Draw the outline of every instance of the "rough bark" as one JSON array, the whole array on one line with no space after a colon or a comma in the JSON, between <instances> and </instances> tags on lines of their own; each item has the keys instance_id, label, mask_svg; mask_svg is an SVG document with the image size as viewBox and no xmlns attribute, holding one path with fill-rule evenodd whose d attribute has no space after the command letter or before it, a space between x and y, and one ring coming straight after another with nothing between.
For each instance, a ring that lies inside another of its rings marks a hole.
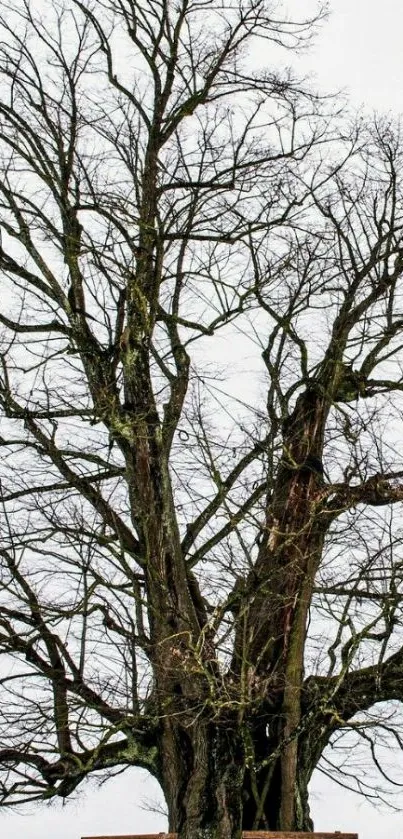
<instances>
[{"instance_id":1,"label":"rough bark","mask_svg":"<svg viewBox=\"0 0 403 839\"><path fill-rule=\"evenodd\" d=\"M154 649L159 651L154 658L157 700L162 721L161 746L161 778L168 806L170 829L186 839L236 839L242 829L312 830L307 789L314 762L299 754L300 733L305 729L302 713L303 663L307 614L311 598L313 581L322 550L326 519L317 515L323 496L322 476L305 465L309 454L321 455L326 406L316 391L309 389L300 398L284 432L284 449L276 486L268 506L265 537L254 572L246 582L242 597L248 596L248 606L243 616L240 608L233 664L227 676L227 688L237 699L249 697L243 710L235 715L221 711L228 703L218 686L214 648L208 643L207 616L194 608L194 587L191 594L184 566L179 562L179 545L168 544L162 532L158 541L167 545L165 558L149 581L150 598L160 619L151 622ZM194 650L203 630L207 634L197 662ZM175 550L175 578L170 575L168 557ZM165 516L156 515L150 531L155 539L159 523ZM163 500L169 511L169 492L166 484ZM214 680L215 695L212 703L210 677ZM166 597L174 598L171 609L167 609ZM152 509L150 494L146 503Z\"/></svg>"},{"instance_id":2,"label":"rough bark","mask_svg":"<svg viewBox=\"0 0 403 839\"><path fill-rule=\"evenodd\" d=\"M169 829L176 832L185 839L239 839L242 827L242 790L244 769L243 746L241 739L234 730L205 721L199 721L186 727L167 721L162 739L165 786L165 792L169 813Z\"/></svg>"},{"instance_id":3,"label":"rough bark","mask_svg":"<svg viewBox=\"0 0 403 839\"><path fill-rule=\"evenodd\" d=\"M276 830L281 823L283 804L282 787L284 775L281 758L274 756L280 752L280 743L270 739L261 731L262 738L255 729L254 749L257 757L265 754L265 759L260 766L252 764L248 759L246 741L240 732L228 725L215 726L208 722L199 722L187 727L166 721L161 743L163 786L169 814L169 830L178 833L180 837L202 839L238 839L242 830ZM298 761L299 768L295 792L295 814L293 830L312 832L313 826L308 805L308 786L314 763L305 761L301 751Z\"/></svg>"},{"instance_id":4,"label":"rough bark","mask_svg":"<svg viewBox=\"0 0 403 839\"><path fill-rule=\"evenodd\" d=\"M238 839L241 829L312 830L307 794L309 779L332 733L379 700L401 700L403 655L395 625L401 623L401 561L391 556L385 591L361 563L354 581L329 580L335 596L356 604L358 616L348 629L336 615L335 642L328 650L330 676L303 675L308 615L329 524L357 504L390 506L403 500L402 470L391 471L392 448L378 441L377 409L362 425L355 401L396 396L403 390L400 366L387 380L375 370L401 351L402 204L400 140L379 124L359 144L365 155L343 144L332 176L323 148L334 129L315 116L319 101L292 78L272 71L250 76L241 58L260 35L292 48L303 42L314 22L275 21L262 2L231 3L229 17L214 2L214 39L203 25L201 7L190 3L103 3L99 15L86 0L71 0L50 25L33 17L28 0L1 17L0 63L5 89L0 128L5 176L0 184L0 264L5 284L0 380L2 483L0 642L2 654L13 656L13 678L2 680L1 720L7 738L0 752L0 804L69 795L89 773L129 765L145 768L160 781L167 800L170 828L182 839ZM258 341L268 372L266 427L262 435L237 416L233 427L242 449L209 429L211 391L193 346L238 319L242 329L263 330ZM347 454L336 485L325 484L322 451L336 432L340 449L329 445L329 460ZM220 596L213 594L200 565L204 560L225 572ZM62 574L74 593L54 603L48 584ZM133 59L133 77L120 70L120 32ZM360 647L360 597L372 604ZM321 318L325 348L307 326L310 315ZM102 67L107 94L93 94L93 79ZM66 53L65 20L76 21L76 36ZM365 666L367 641L374 642L374 666ZM378 449L374 469L366 441L368 433ZM200 393L187 395L190 372ZM39 38L37 52L31 54L31 37Z\"/></svg>"},{"instance_id":5,"label":"rough bark","mask_svg":"<svg viewBox=\"0 0 403 839\"><path fill-rule=\"evenodd\" d=\"M246 634L249 640L248 650L241 644L245 634L240 625L235 646L234 669L241 668L247 656L254 666L256 675L266 679L269 696L278 716L269 733L271 753L278 753L278 761L270 764L272 779L268 784L267 800L277 802L267 807L270 814L267 826L284 830L301 829L312 824L306 806L306 780L298 779L298 732L301 722L301 703L306 625L314 578L321 556L326 528L326 519L317 515L323 499L323 480L321 475L307 465L312 457L322 459L324 425L328 408L319 391L310 388L298 398L294 412L285 425L283 453L274 490L268 504L265 535L254 571L247 584L254 594L248 614Z\"/></svg>"}]
</instances>

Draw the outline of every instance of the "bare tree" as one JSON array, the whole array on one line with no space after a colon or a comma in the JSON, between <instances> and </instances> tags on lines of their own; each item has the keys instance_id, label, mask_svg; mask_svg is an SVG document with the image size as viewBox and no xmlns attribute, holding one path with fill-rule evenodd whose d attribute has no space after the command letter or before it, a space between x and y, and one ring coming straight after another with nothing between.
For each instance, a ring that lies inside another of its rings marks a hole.
<instances>
[{"instance_id":1,"label":"bare tree","mask_svg":"<svg viewBox=\"0 0 403 839\"><path fill-rule=\"evenodd\" d=\"M159 780L167 802L170 829L189 839L239 837L241 828L311 829L307 784L328 743L338 744L346 733L366 743L386 785L389 777L377 750L388 738L402 744L397 709L403 690L399 503L403 497L401 454L397 439L401 413L402 150L398 131L383 122L330 146L332 128L321 103L287 72L254 72L248 45L283 51L306 44L316 20L292 22L258 0L231 3L112 0L53 4L42 20L36 3L21 0L13 9L1 3L1 167L0 198L2 474L0 641L5 663L1 672L1 801L4 806L70 794L90 772L112 773L131 765L145 768ZM261 404L250 405L239 383L238 349L247 356L254 349ZM347 770L324 755L323 769L344 779ZM227 343L228 368L217 372L224 337Z\"/></svg>"}]
</instances>

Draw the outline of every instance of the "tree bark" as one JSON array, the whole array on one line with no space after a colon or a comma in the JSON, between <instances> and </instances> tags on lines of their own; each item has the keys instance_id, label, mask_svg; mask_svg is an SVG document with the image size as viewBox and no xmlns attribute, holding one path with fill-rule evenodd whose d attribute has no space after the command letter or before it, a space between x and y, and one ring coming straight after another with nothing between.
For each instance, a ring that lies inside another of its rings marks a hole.
<instances>
[{"instance_id":1,"label":"tree bark","mask_svg":"<svg viewBox=\"0 0 403 839\"><path fill-rule=\"evenodd\" d=\"M242 740L234 730L203 720L192 723L186 727L171 720L166 721L162 738L164 790L169 814L169 830L177 833L183 839L240 839L242 828L242 792L245 767Z\"/></svg>"},{"instance_id":2,"label":"tree bark","mask_svg":"<svg viewBox=\"0 0 403 839\"><path fill-rule=\"evenodd\" d=\"M164 726L161 752L163 756L162 776L169 817L169 831L178 833L179 839L240 839L242 830L278 830L282 818L284 773L280 756L260 768L249 761L244 739L233 727L217 726L206 721L195 723L187 727L176 724L170 719ZM308 802L308 783L314 765L307 767L302 755L295 790L294 810L296 814L293 826L294 830L311 832L313 828ZM276 753L275 742L269 743L266 735L256 729L255 752L262 754L267 749L273 749L272 756Z\"/></svg>"},{"instance_id":3,"label":"tree bark","mask_svg":"<svg viewBox=\"0 0 403 839\"><path fill-rule=\"evenodd\" d=\"M304 675L304 653L307 619L315 574L321 558L328 519L317 514L323 499L323 475L309 464L321 463L324 429L328 407L319 387L307 389L298 399L293 413L284 426L283 453L273 494L269 500L266 519L265 537L261 544L256 565L246 584L251 604L246 617L246 631L239 620L233 667L239 673L246 659L252 663L257 678L266 679L267 693L273 706L275 723L269 723L268 751L261 761L277 753L277 761L269 761L271 778L261 783L268 788L264 804L258 802L253 824L244 825L249 829L261 827L284 830L311 829L312 825L307 806L307 778L299 777L298 733L302 724L301 706ZM247 650L243 640L247 636Z\"/></svg>"}]
</instances>

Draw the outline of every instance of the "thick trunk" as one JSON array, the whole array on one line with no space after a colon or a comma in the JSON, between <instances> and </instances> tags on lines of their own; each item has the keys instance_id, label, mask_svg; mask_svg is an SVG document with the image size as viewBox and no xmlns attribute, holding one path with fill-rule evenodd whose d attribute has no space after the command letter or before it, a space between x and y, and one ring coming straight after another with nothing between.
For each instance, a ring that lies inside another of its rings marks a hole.
<instances>
[{"instance_id":1,"label":"thick trunk","mask_svg":"<svg viewBox=\"0 0 403 839\"><path fill-rule=\"evenodd\" d=\"M247 660L255 678L267 682L267 700L272 703L268 742L260 763L267 766L261 774L250 772L248 808L244 808L244 828L290 831L312 829L307 801L307 775L301 771L298 738L302 728L301 707L307 618L312 595L313 582L320 561L328 519L321 512L322 500L325 496L321 459L323 444L323 431L327 408L319 392L311 389L299 397L293 414L284 426L284 449L274 489L268 503L266 524L257 562L245 586L247 607L243 611L245 618L238 619L232 668L237 674L241 674ZM275 761L270 762L270 755L279 755Z\"/></svg>"},{"instance_id":2,"label":"thick trunk","mask_svg":"<svg viewBox=\"0 0 403 839\"><path fill-rule=\"evenodd\" d=\"M268 504L265 534L256 564L240 594L235 624L235 644L232 665L223 681L219 674L214 645L210 643L206 617L198 613L190 576L186 573L177 538L167 526L161 534L156 526L150 532L150 563L154 570L148 586L154 600L154 612L149 615L155 653L154 664L162 732L161 740L162 780L169 811L169 829L183 839L240 839L242 830L312 831L309 813L307 787L312 766L303 764L299 741L305 730L301 711L306 624L315 573L321 556L327 520L320 513L323 496L323 478L320 470L325 410L321 396L311 390L298 399L293 416L285 430L284 451L273 495ZM162 496L170 520L167 489Z\"/></svg>"},{"instance_id":3,"label":"thick trunk","mask_svg":"<svg viewBox=\"0 0 403 839\"><path fill-rule=\"evenodd\" d=\"M244 770L244 759L241 739L234 730L201 721L186 727L167 721L163 737L163 764L164 790L169 812L169 830L179 834L180 839L240 839L242 828L242 794Z\"/></svg>"},{"instance_id":4,"label":"thick trunk","mask_svg":"<svg viewBox=\"0 0 403 839\"><path fill-rule=\"evenodd\" d=\"M274 762L267 761L280 744L268 739L264 726L254 730L253 750L257 763L251 762L251 755L243 740L242 734L233 727L217 726L211 723L197 722L187 727L176 724L171 721L166 722L163 737L163 785L169 813L169 831L179 833L180 839L240 839L242 830L277 830L281 827L284 787L282 763L280 755ZM309 812L307 788L310 774L302 761L294 791L293 810L296 814L291 829L299 831L313 831L313 826Z\"/></svg>"}]
</instances>

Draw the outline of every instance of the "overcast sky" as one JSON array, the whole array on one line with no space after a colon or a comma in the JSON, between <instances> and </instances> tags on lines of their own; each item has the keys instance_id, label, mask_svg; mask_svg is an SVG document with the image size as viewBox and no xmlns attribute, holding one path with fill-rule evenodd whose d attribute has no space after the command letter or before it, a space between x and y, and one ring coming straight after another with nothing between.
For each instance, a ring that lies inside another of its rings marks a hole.
<instances>
[{"instance_id":1,"label":"overcast sky","mask_svg":"<svg viewBox=\"0 0 403 839\"><path fill-rule=\"evenodd\" d=\"M382 112L403 113L403 0L332 0L332 16L323 29L316 46L303 61L304 71L314 72L321 87L328 90L347 89L354 104ZM83 835L122 834L161 831L166 830L166 821L162 815L142 809L149 803L161 799L158 789L142 772L131 770L97 790L93 781L84 786L78 797L64 807L56 804L36 809L25 815L14 813L0 816L0 829L3 839L77 839ZM368 804L355 796L334 786L317 774L312 785L312 808L316 830L358 832L360 839L403 839L403 814L379 813ZM298 0L290 0L290 8L305 11L306 3ZM403 790L396 800L403 809Z\"/></svg>"}]
</instances>

